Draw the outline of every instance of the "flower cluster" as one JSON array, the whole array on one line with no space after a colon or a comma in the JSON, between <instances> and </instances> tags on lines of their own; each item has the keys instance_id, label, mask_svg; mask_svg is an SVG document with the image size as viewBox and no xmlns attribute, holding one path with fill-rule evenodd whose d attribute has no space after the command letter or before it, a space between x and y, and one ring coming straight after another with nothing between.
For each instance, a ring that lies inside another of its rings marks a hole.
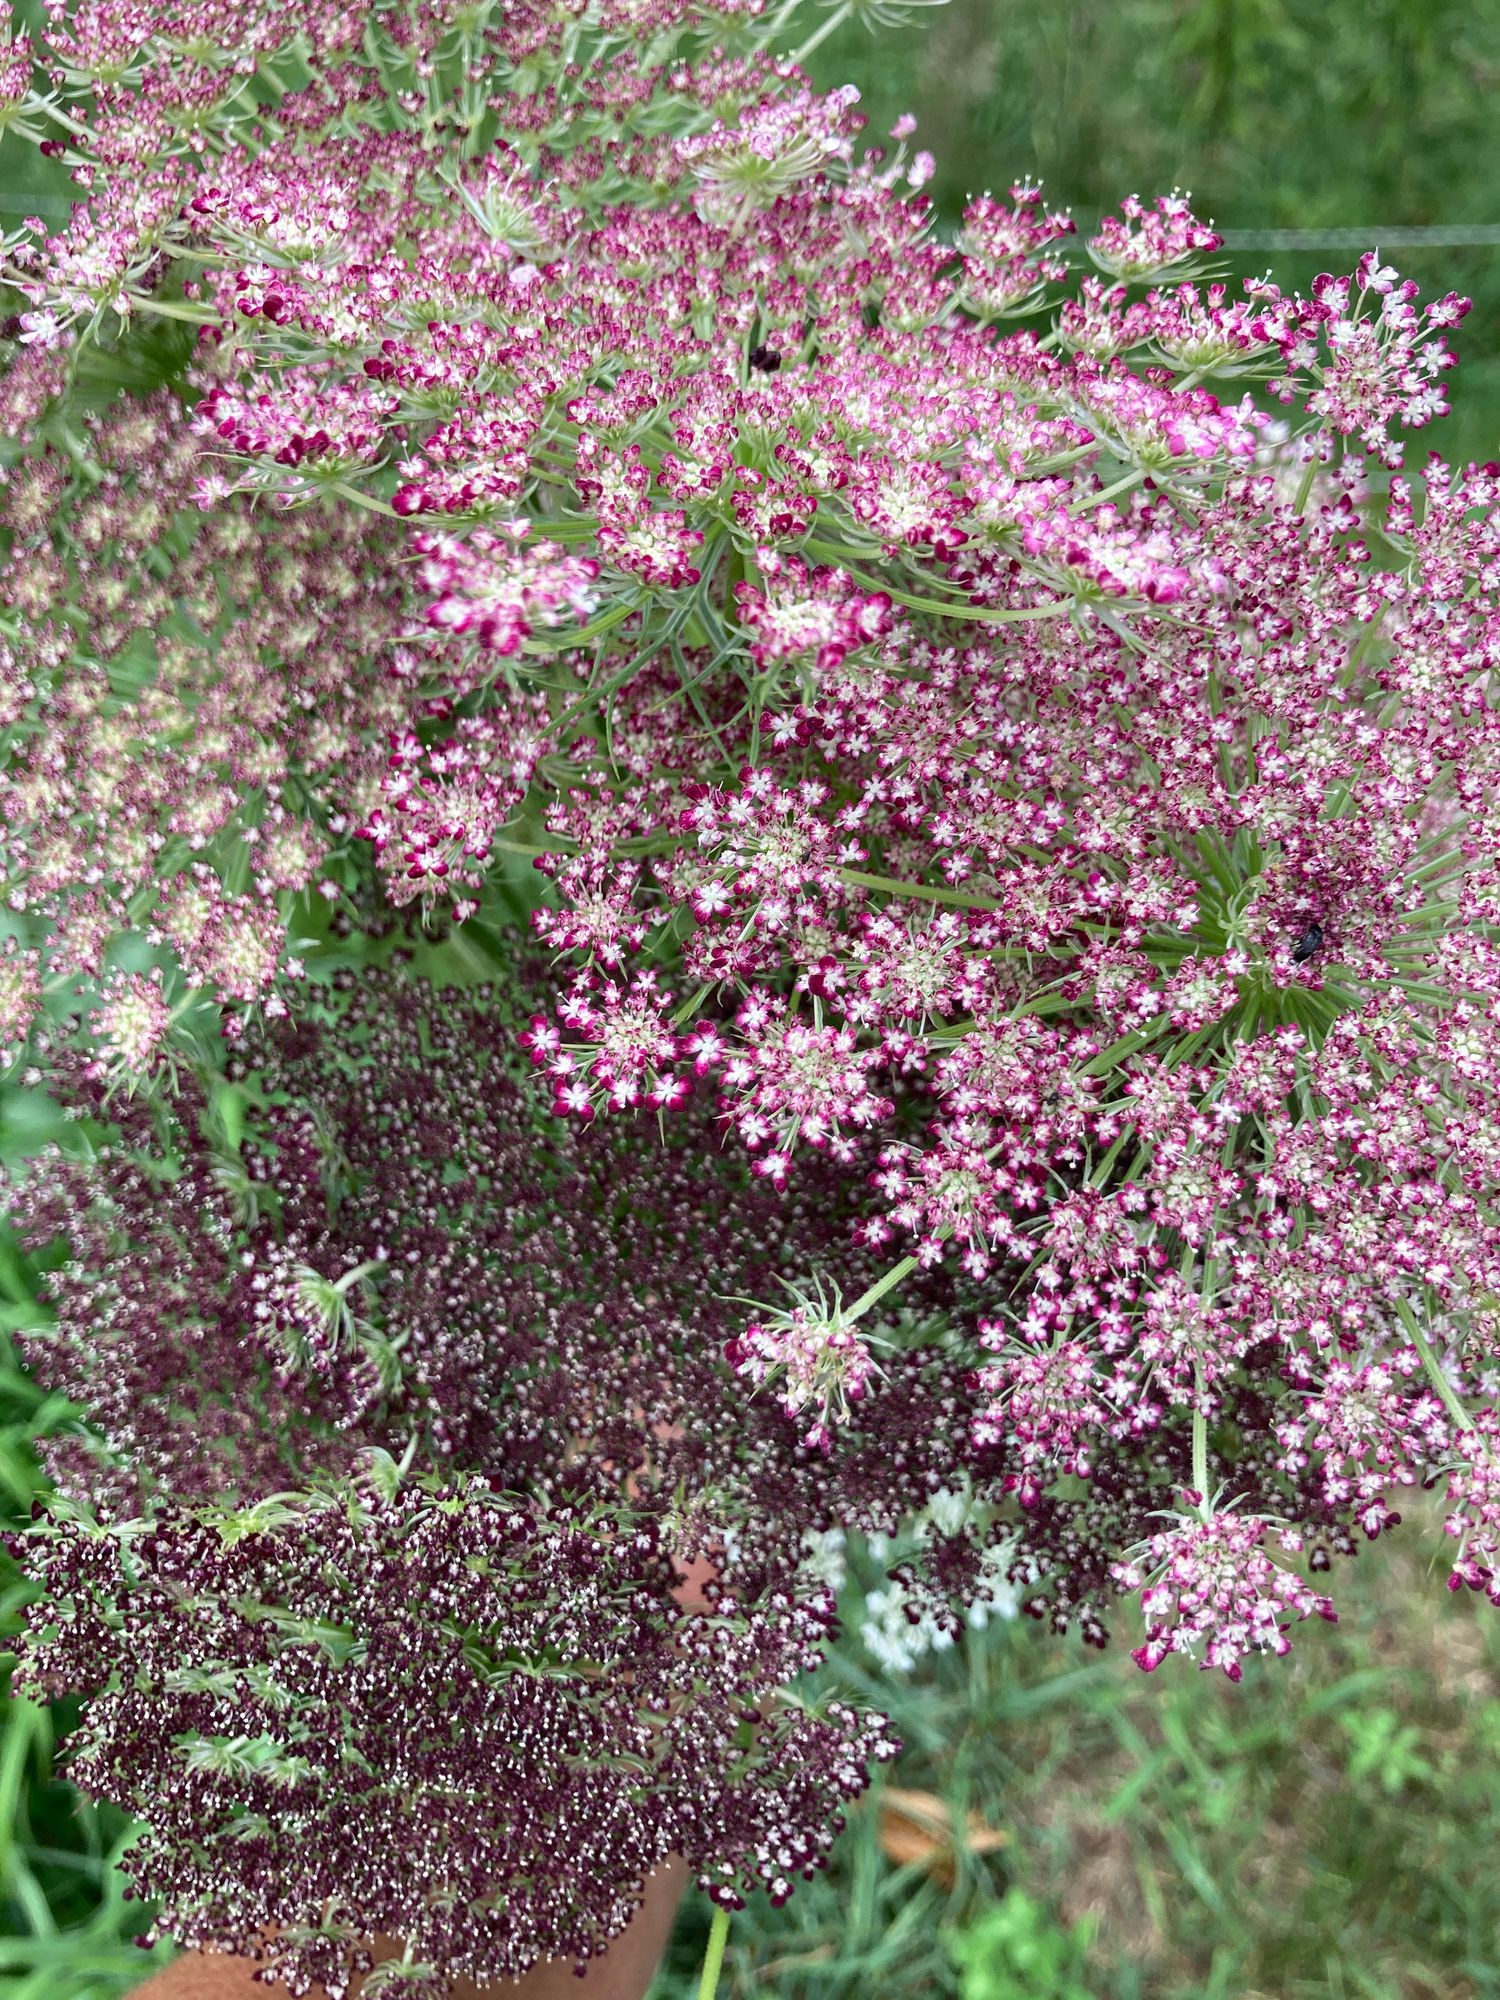
<instances>
[{"instance_id":1,"label":"flower cluster","mask_svg":"<svg viewBox=\"0 0 1500 2000\"><path fill-rule=\"evenodd\" d=\"M424 555L420 579L432 598L426 621L440 632L473 636L480 648L503 658L517 653L534 628L555 625L565 614L582 623L590 604L590 586L598 572L597 564L586 558L568 558L557 548L542 542L519 549L492 532L480 530L466 540L440 535L419 535L417 545Z\"/></svg>"},{"instance_id":2,"label":"flower cluster","mask_svg":"<svg viewBox=\"0 0 1500 2000\"><path fill-rule=\"evenodd\" d=\"M1193 215L1186 196L1176 190L1169 196L1159 198L1150 209L1135 194L1121 202L1119 217L1106 217L1087 245L1091 256L1100 267L1115 278L1136 281L1150 280L1218 248L1222 239Z\"/></svg>"},{"instance_id":3,"label":"flower cluster","mask_svg":"<svg viewBox=\"0 0 1500 2000\"><path fill-rule=\"evenodd\" d=\"M1389 463L1400 464L1400 452L1388 438L1387 425L1393 419L1406 426L1420 425L1447 409L1438 378L1454 361L1443 334L1468 311L1467 302L1451 293L1417 309L1418 287L1370 253L1360 260L1353 277L1324 275L1316 281L1311 302L1297 301L1290 310L1279 300L1266 314L1286 364L1310 372L1317 385L1305 406L1337 433L1357 436L1366 449ZM1284 400L1291 401L1299 392L1290 380L1271 385Z\"/></svg>"},{"instance_id":4,"label":"flower cluster","mask_svg":"<svg viewBox=\"0 0 1500 2000\"><path fill-rule=\"evenodd\" d=\"M913 1345L877 1377L844 1369L842 1391L860 1415L814 1451L771 1403L744 1403L720 1356L741 1316L733 1294L763 1291L781 1269L813 1273L841 1240L841 1179L799 1215L726 1159L707 1173L701 1130L662 1148L616 1127L580 1138L542 1126L514 1063L512 1005L486 988L439 992L400 970L339 975L296 1023L241 1038L231 1087L254 1104L242 1140L186 1086L168 1123L144 1098L111 1100L92 1066L59 1049L50 1084L76 1111L113 1123L87 1156L46 1155L10 1193L23 1241L42 1257L48 1318L25 1335L31 1362L90 1413L89 1426L46 1447L60 1494L33 1569L44 1593L23 1657L36 1692L103 1686L74 1749L74 1778L146 1822L127 1865L173 1935L257 1950L273 1930L278 1967L293 1981L346 1978L354 1940L384 1930L453 1975L513 1977L541 1956L587 1959L626 1923L645 1875L674 1850L729 1904L756 1887L780 1896L825 1858L843 1804L892 1746L880 1720L777 1692L820 1657L834 1603L803 1547L847 1525L892 1537L936 1489L972 1406L960 1357ZM713 1575L698 1609L682 1603L683 1565L708 1555ZM938 1433L925 1414L935 1396L952 1412ZM574 1878L582 1840L591 1887Z\"/></svg>"},{"instance_id":5,"label":"flower cluster","mask_svg":"<svg viewBox=\"0 0 1500 2000\"><path fill-rule=\"evenodd\" d=\"M1335 1617L1330 1600L1310 1589L1302 1578L1271 1561L1262 1550L1263 1531L1259 1524L1222 1513L1209 1520L1187 1523L1152 1538L1136 1561L1122 1566L1122 1580L1132 1587L1141 1587L1148 1637L1133 1656L1146 1671L1154 1670L1173 1652L1193 1654L1201 1647L1205 1665L1221 1666L1232 1681L1242 1679L1241 1656L1252 1649L1284 1654L1290 1645L1281 1617L1289 1612L1301 1620L1314 1613L1331 1620Z\"/></svg>"},{"instance_id":6,"label":"flower cluster","mask_svg":"<svg viewBox=\"0 0 1500 2000\"><path fill-rule=\"evenodd\" d=\"M85 1538L71 1521L57 1523L34 1568L68 1618L34 1647L26 1684L40 1694L96 1678L103 1661L129 1669L93 1703L72 1755L75 1780L145 1815L129 1864L138 1891L164 1903L175 1936L233 1942L302 1993L313 1979L337 1993L370 1964L366 1924L404 1938L416 1995L434 1992L436 1967L503 1981L548 1956L585 1962L627 1923L646 1876L676 1851L706 1869L718 1897L737 1900L741 1868L777 1896L824 1859L829 1816L864 1784L867 1760L892 1752L878 1725L837 1703L817 1713L777 1701L779 1685L816 1655L827 1621L816 1601L767 1619L733 1605L699 1614L673 1604L671 1554L650 1522L575 1505L525 1504L474 1478L420 1482L382 1494L368 1476L345 1488L222 1511L100 1524ZM754 1714L756 1784L745 1784L742 1739Z\"/></svg>"},{"instance_id":7,"label":"flower cluster","mask_svg":"<svg viewBox=\"0 0 1500 2000\"><path fill-rule=\"evenodd\" d=\"M9 544L0 567L0 705L7 731L0 781L0 861L12 923L11 962L30 966L31 1019L48 991L107 980L97 1025L125 1069L139 1075L168 1040L160 993L150 1008L138 965L121 986L120 952L157 946L174 1005L200 988L237 1007L282 1006L299 966L288 929L309 891L339 894L349 817L376 782L380 744L407 712L396 671L404 604L391 576L392 539L384 524L329 508L258 518L238 499L203 514L193 502L201 460L173 399L157 397L89 421L71 451L39 450L13 464L0 499ZM7 1010L7 1039L22 1044L30 1021L18 998Z\"/></svg>"},{"instance_id":8,"label":"flower cluster","mask_svg":"<svg viewBox=\"0 0 1500 2000\"><path fill-rule=\"evenodd\" d=\"M322 1537L364 1536L349 1563L403 1562L423 1501L480 1530L567 1552L589 1507L647 1626L642 1673L691 1650L659 1551L718 1548L713 1618L689 1629L755 1695L817 1649L806 1541L852 1526L891 1535L945 1491L975 1505L891 1583L936 1633L1006 1582L1032 1614L1102 1642L1122 1595L1141 1599L1147 1667L1178 1651L1231 1672L1331 1600L1305 1576L1398 1527L1401 1488L1445 1488L1459 1583L1494 1593L1500 1314L1500 472L1402 465L1403 434L1440 415L1459 298L1427 303L1373 254L1301 295L1214 276L1215 235L1180 195L1123 202L1082 247L1028 184L972 202L954 243L932 227L925 160L863 149L854 92L818 97L757 4L367 8L85 0L49 14L20 118L74 174L74 218L2 247L24 310L5 397L25 444L4 488L5 869L15 932L0 959L0 1042L129 1127L126 1144L23 1193L32 1239L69 1239L37 1363L92 1411L93 1432L54 1454L67 1490L192 1539L229 1466L251 1505L290 1486L349 1495L368 1451L415 1459L384 1514L309 1506L250 1554L257 1602L283 1603ZM712 1881L789 1883L849 1790L858 1725L834 1717L796 1798L746 1783L744 1837L721 1813L724 1735L651 1800ZM205 1711L202 1806L161 1808L160 1885L191 1936L311 1922L219 1847L189 1869L190 1828L275 1784ZM446 975L509 958L499 927L524 916L554 958L513 1023L501 994L432 997L376 969L410 907L439 932ZM171 392L83 421L70 386L96 348L134 350L149 320L200 328ZM252 1014L235 1068L259 1136L216 1156L214 1062L183 1043L181 1007L205 992ZM572 1918L533 1886L527 1937L581 1953L614 1930L661 1846L638 1829L607 1900ZM156 1063L205 1113L177 1123L175 1195L111 1085ZM351 1924L403 1924L447 1972L519 1965L435 1928L403 1886L365 1885ZM121 1707L99 1724L143 1814L166 1780ZM276 1618L244 1632L210 1576L204 1632L270 1675ZM513 1030L561 1117L543 1146L499 1052ZM453 1565L436 1528L409 1561L441 1595ZM280 991L288 924L307 931L303 996ZM549 1732L607 1727L588 1687ZM53 1591L92 1589L64 1532ZM325 1022L329 967L355 991Z\"/></svg>"},{"instance_id":9,"label":"flower cluster","mask_svg":"<svg viewBox=\"0 0 1500 2000\"><path fill-rule=\"evenodd\" d=\"M1075 232L1072 218L1043 210L1041 189L1026 182L1011 187L1009 205L987 195L970 202L965 210L960 241L964 256L966 300L985 318L1013 314L1035 302L1043 287L1063 281L1068 276L1068 263L1048 247Z\"/></svg>"},{"instance_id":10,"label":"flower cluster","mask_svg":"<svg viewBox=\"0 0 1500 2000\"><path fill-rule=\"evenodd\" d=\"M482 713L458 715L452 736L426 741L412 728L395 735L379 784L378 801L357 834L372 843L376 856L388 872L387 889L394 903L404 902L414 895L480 887L501 828L510 822L550 744L545 701L536 693L520 693L490 704ZM474 905L461 899L454 905L459 914L472 914ZM428 703L429 714L443 715L447 703Z\"/></svg>"},{"instance_id":11,"label":"flower cluster","mask_svg":"<svg viewBox=\"0 0 1500 2000\"><path fill-rule=\"evenodd\" d=\"M831 1305L822 1297L799 1302L779 1314L762 1313L728 1343L727 1356L736 1373L757 1387L775 1380L782 1408L789 1418L801 1421L810 1409L813 1418L803 1441L826 1452L832 1448L831 1417L837 1426L849 1423L852 1407L866 1397L876 1370L867 1342L853 1327L854 1313L846 1314L837 1300Z\"/></svg>"}]
</instances>

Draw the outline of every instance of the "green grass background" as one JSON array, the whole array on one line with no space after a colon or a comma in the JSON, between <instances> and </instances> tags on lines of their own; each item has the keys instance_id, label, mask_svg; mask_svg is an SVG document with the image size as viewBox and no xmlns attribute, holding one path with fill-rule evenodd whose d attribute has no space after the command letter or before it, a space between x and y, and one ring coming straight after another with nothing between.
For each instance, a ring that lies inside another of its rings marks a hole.
<instances>
[{"instance_id":1,"label":"green grass background","mask_svg":"<svg viewBox=\"0 0 1500 2000\"><path fill-rule=\"evenodd\" d=\"M852 1637L833 1667L839 1681L890 1707L907 1747L887 1781L941 1792L959 1825L974 1811L1009 1844L983 1861L962 1855L950 1890L915 1865L899 1870L881 1852L879 1790L856 1810L831 1872L776 1913L753 1908L735 1919L727 1960L739 2000L845 2000L926 1994L976 2000L1462 2000L1500 1993L1500 1678L1500 1624L1490 1606L1447 1596L1431 1533L1400 1553L1369 1553L1339 1579L1344 1616L1338 1628L1303 1629L1288 1661L1250 1666L1240 1688L1176 1662L1148 1678L1122 1648L1103 1657L1052 1639L1028 1623L994 1625L902 1682L876 1681ZM685 1916L655 2000L687 2000L707 1921L694 1909Z\"/></svg>"},{"instance_id":2,"label":"green grass background","mask_svg":"<svg viewBox=\"0 0 1500 2000\"><path fill-rule=\"evenodd\" d=\"M856 82L872 139L885 135L903 110L919 119L917 138L938 161L930 192L944 224L953 224L969 194L1039 177L1053 203L1071 207L1083 227L1127 195L1191 190L1196 210L1225 229L1246 232L1366 228L1373 248L1387 229L1500 225L1500 0L952 0L948 6L914 6L901 27L851 19L810 58L820 83ZM1453 418L1414 437L1409 460L1418 467L1430 445L1452 458L1500 457L1500 246L1478 249L1404 248L1387 258L1434 293L1455 289L1475 299L1475 311L1459 330ZM1320 269L1352 270L1357 250L1245 250L1216 259L1236 278L1273 271L1283 285L1305 287Z\"/></svg>"},{"instance_id":3,"label":"green grass background","mask_svg":"<svg viewBox=\"0 0 1500 2000\"><path fill-rule=\"evenodd\" d=\"M1102 1659L1021 1623L999 1623L896 1681L880 1675L858 1641L860 1579L849 1586L849 1633L830 1678L892 1711L907 1748L886 1782L941 1793L959 1824L972 1812L1007 1841L981 1860L959 1850L950 1887L882 1851L879 1791L855 1810L832 1869L778 1912L755 1906L735 1919L721 1992L742 2000L864 2000L933 1995L966 2000L1500 2000L1500 1621L1491 1609L1443 1590L1440 1536L1418 1504L1403 1550L1370 1552L1339 1578L1343 1623L1304 1633L1291 1661L1251 1668L1239 1689L1174 1662L1148 1680L1120 1650ZM932 190L947 227L969 193L1031 174L1088 223L1124 193L1191 187L1200 210L1233 230L1388 228L1500 223L1500 0L958 0L895 25L847 23L811 59L821 83L858 82L875 135L909 109L940 166ZM70 1717L11 1700L0 1709L0 2000L118 2000L158 1963L130 1944L140 1915L122 1900L117 1858L130 1830L119 1816L86 1807L52 1774L55 1743ZM1477 310L1460 330L1453 416L1413 443L1456 457L1500 458L1500 248L1391 252L1426 287L1470 292ZM24 1519L38 1487L31 1441L59 1412L5 1351L4 1336L26 1310L24 1277L0 1241L0 1510ZM707 1931L706 1911L687 1907L654 2000L689 2000ZM1268 267L1294 285L1356 253L1239 253L1226 261L1241 276ZM49 191L11 147L0 148L0 219L30 211ZM15 1099L0 1103L0 1155L27 1152L38 1138ZM24 1585L0 1555L0 1617L11 1631Z\"/></svg>"}]
</instances>

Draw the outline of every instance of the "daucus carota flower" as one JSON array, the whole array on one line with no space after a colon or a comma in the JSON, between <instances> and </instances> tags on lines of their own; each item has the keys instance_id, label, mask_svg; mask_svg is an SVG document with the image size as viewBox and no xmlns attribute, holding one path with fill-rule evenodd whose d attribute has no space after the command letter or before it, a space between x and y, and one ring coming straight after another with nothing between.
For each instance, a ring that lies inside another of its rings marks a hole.
<instances>
[{"instance_id":1,"label":"daucus carota flower","mask_svg":"<svg viewBox=\"0 0 1500 2000\"><path fill-rule=\"evenodd\" d=\"M446 1978L613 1935L665 1839L727 1897L815 1864L876 1732L830 1710L780 1776L725 1789L728 1686L764 1690L818 1651L829 1607L797 1579L809 1534L894 1532L944 1490L975 1503L892 1587L940 1632L1006 1577L1032 1614L1102 1642L1122 1595L1142 1599L1146 1666L1177 1650L1234 1672L1328 1602L1304 1575L1397 1528L1402 1488L1445 1487L1460 1581L1493 1593L1500 1274L1500 481L1493 466L1399 472L1404 432L1438 417L1462 299L1423 301L1373 253L1298 297L1265 278L1233 290L1204 267L1219 240L1179 196L1123 202L1073 262L1070 225L1029 184L971 203L955 243L932 226L925 157L863 151L853 92L821 97L773 43L788 11L619 3L446 10L94 1L49 13L15 129L57 131L80 196L70 223L5 240L5 270L26 304L3 397L21 438L4 487L1 1042L126 1135L20 1203L33 1240L70 1239L36 1357L94 1416L54 1469L110 1516L95 1578L86 1534L59 1529L51 1589L113 1593L138 1520L182 1538L202 1576L204 1674L282 1672L275 1621L242 1618L203 1522L215 1492L351 1491L367 1452L414 1456L385 1508L347 1513L359 1604L305 1686L315 1748L203 1709L187 1774L105 1708L92 1771L162 1829L149 1866L185 1936L283 1925L309 1978L343 1949L316 1929L333 1876L282 1867L329 1716L383 1696L338 1680L364 1642L369 1563L413 1564L431 1603L468 1582L445 1537L517 1535L516 1600L475 1610L483 1672L432 1623L409 1743L463 1789L425 1731L458 1686L483 1743L526 1742L527 1813L551 1811L553 1726L601 1746L594 1825L618 1832L619 1869L585 1905L560 1863L503 1950L450 1914L507 1866L488 1833L453 1843L457 1901L420 1908L415 1874L360 1875L360 1922L410 1931ZM575 1534L638 1604L586 1632L682 1672L657 1741L625 1696L574 1687L528 1736L508 1649L551 1548L592 1607ZM93 342L156 319L200 327L174 392L80 417L69 386ZM515 1018L498 992L435 999L373 963L395 947L471 980L519 917L553 955ZM305 1503L246 1531L243 1586L282 1606L347 1515ZM664 1554L723 1531L718 1621L683 1627ZM219 1007L257 1138L215 1151ZM672 1741L694 1778L628 1817L622 1771ZM180 1089L174 1181L151 1146L152 1064ZM349 1837L381 1852L386 1772L371 1751ZM193 1843L236 1800L253 1815L240 1871ZM545 1088L527 1110L498 1053L518 1039ZM355 990L338 1022L323 1019L330 966ZM701 1650L706 1740L687 1730Z\"/></svg>"},{"instance_id":2,"label":"daucus carota flower","mask_svg":"<svg viewBox=\"0 0 1500 2000\"><path fill-rule=\"evenodd\" d=\"M1222 1513L1203 1520L1185 1516L1172 1528L1158 1533L1122 1569L1121 1581L1141 1589L1148 1636L1133 1657L1149 1672L1175 1651L1195 1658L1201 1649L1203 1667L1220 1667L1233 1682L1243 1678L1242 1656L1255 1650L1283 1654L1290 1648L1286 1621L1316 1615L1332 1620L1331 1600L1311 1589L1295 1571L1275 1563L1266 1551L1264 1524Z\"/></svg>"},{"instance_id":3,"label":"daucus carota flower","mask_svg":"<svg viewBox=\"0 0 1500 2000\"><path fill-rule=\"evenodd\" d=\"M40 450L14 464L0 503L12 534L0 573L8 734L0 785L7 901L31 944L58 971L100 972L110 952L132 937L160 944L174 991L200 987L242 1008L272 1002L295 973L286 930L294 903L348 841L342 830L403 704L391 668L404 611L389 578L386 524L322 508L271 518L234 499L205 516L192 503L198 456L173 404L161 396L90 421L72 456ZM110 1041L144 1052L141 1015L122 1041L124 987L95 1019Z\"/></svg>"},{"instance_id":4,"label":"daucus carota flower","mask_svg":"<svg viewBox=\"0 0 1500 2000\"><path fill-rule=\"evenodd\" d=\"M863 120L850 114L860 95L852 84L821 97L804 87L742 110L732 122L717 121L708 131L679 139L672 150L700 185L699 207L708 217L741 223L748 208L769 206L807 177L849 161L854 134Z\"/></svg>"},{"instance_id":5,"label":"daucus carota flower","mask_svg":"<svg viewBox=\"0 0 1500 2000\"><path fill-rule=\"evenodd\" d=\"M1071 216L1045 211L1040 187L1020 182L1011 188L1008 205L989 195L971 201L965 209L960 243L964 257L965 298L984 317L998 317L1016 312L1031 304L1047 284L1057 284L1067 276L1068 264L1047 247L1075 233Z\"/></svg>"},{"instance_id":6,"label":"daucus carota flower","mask_svg":"<svg viewBox=\"0 0 1500 2000\"><path fill-rule=\"evenodd\" d=\"M525 795L537 766L550 747L546 705L538 695L519 694L491 704L480 715L459 715L449 736L426 740L410 729L394 737L380 778L378 798L358 836L371 842L395 903L482 886L495 841Z\"/></svg>"},{"instance_id":7,"label":"daucus carota flower","mask_svg":"<svg viewBox=\"0 0 1500 2000\"><path fill-rule=\"evenodd\" d=\"M891 623L891 602L883 593L863 594L848 576L828 571L810 571L799 558L776 559L771 552L762 552L761 569L767 585L764 590L743 582L735 593L741 621L751 635L750 656L763 669L788 659L805 659L817 670L827 671L840 666L848 653L883 637Z\"/></svg>"},{"instance_id":8,"label":"daucus carota flower","mask_svg":"<svg viewBox=\"0 0 1500 2000\"><path fill-rule=\"evenodd\" d=\"M170 1024L170 1012L162 994L162 978L159 971L153 974L120 974L105 983L90 1023L101 1047L99 1061L105 1068L117 1065L125 1074L138 1077L147 1073L165 1041Z\"/></svg>"},{"instance_id":9,"label":"daucus carota flower","mask_svg":"<svg viewBox=\"0 0 1500 2000\"><path fill-rule=\"evenodd\" d=\"M350 1934L321 1928L329 1896L456 1974L508 1978L543 1956L586 1957L625 1924L645 1874L673 1850L689 1856L710 1893L731 1904L757 1886L778 1896L825 1858L840 1808L893 1746L879 1719L777 1692L818 1658L834 1608L826 1585L804 1569L804 1543L846 1524L893 1536L937 1484L946 1447L913 1417L938 1392L961 1429L966 1398L959 1358L913 1349L878 1374L851 1328L846 1355L797 1360L777 1398L749 1399L721 1356L743 1315L730 1293L764 1292L778 1267L813 1269L841 1237L844 1185L799 1217L704 1139L547 1129L515 1074L512 1007L488 989L439 993L400 973L367 972L321 994L302 1023L242 1037L233 1066L263 1104L237 1147L187 1079L169 1121L142 1096L113 1097L93 1066L60 1051L52 1089L110 1126L92 1153L44 1158L10 1195L26 1243L72 1250L41 1282L55 1317L26 1335L32 1360L90 1411L89 1427L47 1447L62 1494L33 1565L44 1594L23 1671L37 1692L117 1680L94 1701L73 1753L75 1779L145 1820L129 1866L175 1936L253 1947L273 1928L275 1961L292 1982L347 1973ZM678 1562L713 1550L707 1608L682 1609ZM501 1907L507 1923L454 1922L453 1909ZM820 1410L831 1427L818 1452L803 1437ZM781 1496L771 1515L751 1503L770 1486Z\"/></svg>"},{"instance_id":10,"label":"daucus carota flower","mask_svg":"<svg viewBox=\"0 0 1500 2000\"><path fill-rule=\"evenodd\" d=\"M1192 215L1187 196L1176 190L1147 207L1138 196L1128 196L1121 202L1119 216L1107 216L1086 246L1095 262L1114 278L1135 282L1151 280L1219 248L1222 238Z\"/></svg>"},{"instance_id":11,"label":"daucus carota flower","mask_svg":"<svg viewBox=\"0 0 1500 2000\"><path fill-rule=\"evenodd\" d=\"M465 540L450 536L420 535L416 542L424 557L420 573L422 586L433 595L427 621L441 632L471 636L482 650L504 657L515 654L533 631L572 620L581 623L589 611L598 564L587 558L570 557L554 545L543 542L522 545L519 536L509 539L481 529Z\"/></svg>"},{"instance_id":12,"label":"daucus carota flower","mask_svg":"<svg viewBox=\"0 0 1500 2000\"><path fill-rule=\"evenodd\" d=\"M727 1346L726 1355L735 1372L757 1388L772 1382L785 1414L804 1426L804 1442L820 1450L830 1449L834 1426L848 1422L853 1408L867 1395L877 1368L866 1339L856 1330L854 1315L846 1315L837 1293L830 1302L820 1291L777 1312L761 1310Z\"/></svg>"}]
</instances>

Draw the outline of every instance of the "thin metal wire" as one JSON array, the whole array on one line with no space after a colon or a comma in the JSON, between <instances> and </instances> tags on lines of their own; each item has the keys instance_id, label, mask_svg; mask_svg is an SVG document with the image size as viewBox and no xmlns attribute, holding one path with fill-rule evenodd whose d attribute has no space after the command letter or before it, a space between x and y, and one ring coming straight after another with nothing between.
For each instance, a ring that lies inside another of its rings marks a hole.
<instances>
[{"instance_id":1,"label":"thin metal wire","mask_svg":"<svg viewBox=\"0 0 1500 2000\"><path fill-rule=\"evenodd\" d=\"M1423 226L1351 227L1320 229L1226 229L1221 232L1227 250L1365 250L1370 249L1500 247L1500 223Z\"/></svg>"}]
</instances>

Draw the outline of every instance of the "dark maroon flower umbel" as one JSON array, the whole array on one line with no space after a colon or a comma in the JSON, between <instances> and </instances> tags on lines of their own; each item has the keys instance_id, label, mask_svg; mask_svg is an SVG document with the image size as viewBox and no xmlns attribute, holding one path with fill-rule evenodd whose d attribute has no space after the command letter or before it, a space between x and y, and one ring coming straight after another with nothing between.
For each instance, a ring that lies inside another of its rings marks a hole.
<instances>
[{"instance_id":1,"label":"dark maroon flower umbel","mask_svg":"<svg viewBox=\"0 0 1500 2000\"><path fill-rule=\"evenodd\" d=\"M838 1523L891 1532L936 1489L966 1434L957 1359L915 1349L863 1401L861 1422L830 1456L806 1449L774 1400L744 1403L720 1352L740 1312L730 1295L825 1261L847 1227L837 1181L799 1212L686 1131L666 1147L614 1128L596 1138L545 1125L513 1074L511 1010L489 991L439 992L398 971L344 979L295 1026L243 1040L236 1064L260 1105L238 1150L188 1089L167 1126L143 1099L110 1101L89 1066L58 1072L53 1088L116 1125L87 1162L40 1159L13 1199L26 1242L71 1250L43 1279L56 1322L27 1340L33 1364L90 1411L89 1429L46 1447L62 1497L32 1538L31 1571L43 1591L21 1675L32 1690L94 1693L70 1765L76 1781L146 1820L127 1866L174 1936L250 1947L271 1926L290 1976L331 1979L354 1932L398 1934L448 1970L509 1977L541 1957L587 1957L625 1924L646 1873L677 1851L722 1901L762 1886L778 1897L825 1858L842 1806L891 1747L879 1720L779 1692L819 1659L834 1616L828 1588L803 1563L804 1540ZM709 1554L716 1572L702 1611L680 1605L681 1565Z\"/></svg>"}]
</instances>

